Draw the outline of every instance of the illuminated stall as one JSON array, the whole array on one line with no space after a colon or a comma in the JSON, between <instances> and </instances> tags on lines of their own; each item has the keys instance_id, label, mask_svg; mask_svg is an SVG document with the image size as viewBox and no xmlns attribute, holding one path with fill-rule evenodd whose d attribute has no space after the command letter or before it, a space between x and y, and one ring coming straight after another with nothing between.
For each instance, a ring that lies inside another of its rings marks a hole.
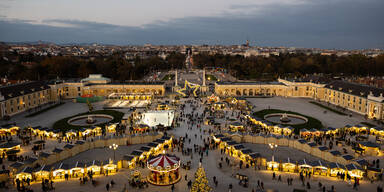
<instances>
[{"instance_id":1,"label":"illuminated stall","mask_svg":"<svg viewBox=\"0 0 384 192\"><path fill-rule=\"evenodd\" d=\"M142 133L147 131L148 129L149 131L149 126L145 124L136 124L138 125L134 126L134 128L133 128L136 133Z\"/></svg>"},{"instance_id":2,"label":"illuminated stall","mask_svg":"<svg viewBox=\"0 0 384 192\"><path fill-rule=\"evenodd\" d=\"M212 136L213 140L217 143L221 142L221 138L226 137L222 134L216 134Z\"/></svg>"},{"instance_id":3,"label":"illuminated stall","mask_svg":"<svg viewBox=\"0 0 384 192\"><path fill-rule=\"evenodd\" d=\"M135 159L137 158L133 155L124 155L123 158L123 167L126 168L131 169L135 168L136 163Z\"/></svg>"},{"instance_id":4,"label":"illuminated stall","mask_svg":"<svg viewBox=\"0 0 384 192\"><path fill-rule=\"evenodd\" d=\"M69 173L73 178L82 177L84 176L85 170L84 170L86 166L85 164L77 161L76 163L70 165L69 168Z\"/></svg>"},{"instance_id":5,"label":"illuminated stall","mask_svg":"<svg viewBox=\"0 0 384 192\"><path fill-rule=\"evenodd\" d=\"M325 134L330 135L335 135L337 132L339 130L333 127L328 127L326 132L325 133Z\"/></svg>"},{"instance_id":6,"label":"illuminated stall","mask_svg":"<svg viewBox=\"0 0 384 192\"><path fill-rule=\"evenodd\" d=\"M229 126L229 130L233 132L237 132L238 131L242 132L245 131L244 126L244 125L239 122L235 121L236 122L232 122Z\"/></svg>"},{"instance_id":7,"label":"illuminated stall","mask_svg":"<svg viewBox=\"0 0 384 192\"><path fill-rule=\"evenodd\" d=\"M283 130L283 135L287 135L286 136L290 135L294 132L294 128L290 126L286 126L288 127L284 127Z\"/></svg>"},{"instance_id":8,"label":"illuminated stall","mask_svg":"<svg viewBox=\"0 0 384 192\"><path fill-rule=\"evenodd\" d=\"M370 141L361 141L359 142L358 142L360 149L361 147L366 155L376 156L380 155L380 145L377 144Z\"/></svg>"},{"instance_id":9,"label":"illuminated stall","mask_svg":"<svg viewBox=\"0 0 384 192\"><path fill-rule=\"evenodd\" d=\"M54 180L55 179L63 179L65 178L65 174L67 174L69 170L69 165L67 164L61 163L54 167L52 174Z\"/></svg>"},{"instance_id":10,"label":"illuminated stall","mask_svg":"<svg viewBox=\"0 0 384 192\"><path fill-rule=\"evenodd\" d=\"M332 162L328 164L329 170L329 175L333 177L335 177L340 176L340 175L345 173L346 169L344 165L336 163L337 162Z\"/></svg>"},{"instance_id":11,"label":"illuminated stall","mask_svg":"<svg viewBox=\"0 0 384 192\"><path fill-rule=\"evenodd\" d=\"M311 135L311 132L309 130L305 129L300 129L300 136L302 137L306 137Z\"/></svg>"},{"instance_id":12,"label":"illuminated stall","mask_svg":"<svg viewBox=\"0 0 384 192\"><path fill-rule=\"evenodd\" d=\"M116 173L117 171L117 164L115 164L114 165L113 160L110 159L103 162L103 164L102 169L103 167L103 172L107 174L107 175L111 173Z\"/></svg>"},{"instance_id":13,"label":"illuminated stall","mask_svg":"<svg viewBox=\"0 0 384 192\"><path fill-rule=\"evenodd\" d=\"M179 171L180 163L180 159L176 156L171 155L167 154L161 154L147 161L147 166L148 168L151 172L147 177L148 182L155 185L170 185L175 183L179 181L181 177L180 176Z\"/></svg>"},{"instance_id":14,"label":"illuminated stall","mask_svg":"<svg viewBox=\"0 0 384 192\"><path fill-rule=\"evenodd\" d=\"M117 124L116 123L112 124L106 125L106 128L107 132L112 133L116 132L116 130Z\"/></svg>"},{"instance_id":15,"label":"illuminated stall","mask_svg":"<svg viewBox=\"0 0 384 192\"><path fill-rule=\"evenodd\" d=\"M250 149L241 149L240 154L241 154L239 158L244 161L250 163L251 163L252 159L249 155L250 154L254 152Z\"/></svg>"},{"instance_id":16,"label":"illuminated stall","mask_svg":"<svg viewBox=\"0 0 384 192\"><path fill-rule=\"evenodd\" d=\"M282 167L284 172L293 172L291 173L295 172L296 168L296 163L291 160L290 158L287 158L283 160L282 163Z\"/></svg>"},{"instance_id":17,"label":"illuminated stall","mask_svg":"<svg viewBox=\"0 0 384 192\"><path fill-rule=\"evenodd\" d=\"M298 163L299 172L303 172L304 174L305 175L309 173L310 172L312 172L312 167L309 162L305 159L301 160Z\"/></svg>"},{"instance_id":18,"label":"illuminated stall","mask_svg":"<svg viewBox=\"0 0 384 192\"><path fill-rule=\"evenodd\" d=\"M93 161L87 164L87 168L86 169L88 173L92 173L93 175L97 175L101 174L101 169L102 163L100 161L94 160Z\"/></svg>"},{"instance_id":19,"label":"illuminated stall","mask_svg":"<svg viewBox=\"0 0 384 192\"><path fill-rule=\"evenodd\" d=\"M77 136L77 131L76 131L72 129L68 131L65 133L65 134L67 138L73 138Z\"/></svg>"},{"instance_id":20,"label":"illuminated stall","mask_svg":"<svg viewBox=\"0 0 384 192\"><path fill-rule=\"evenodd\" d=\"M26 167L23 169L15 175L15 179L19 179L20 181L24 181L28 179L31 181L32 181L33 176L32 178L33 169L30 167Z\"/></svg>"},{"instance_id":21,"label":"illuminated stall","mask_svg":"<svg viewBox=\"0 0 384 192\"><path fill-rule=\"evenodd\" d=\"M19 152L21 148L20 145L22 143L16 142L5 142L7 143L0 144L0 156L6 155L6 152L9 151L15 151Z\"/></svg>"},{"instance_id":22,"label":"illuminated stall","mask_svg":"<svg viewBox=\"0 0 384 192\"><path fill-rule=\"evenodd\" d=\"M168 104L166 103L161 103L157 105L157 110L169 110L170 108Z\"/></svg>"},{"instance_id":23,"label":"illuminated stall","mask_svg":"<svg viewBox=\"0 0 384 192\"><path fill-rule=\"evenodd\" d=\"M357 178L361 179L363 177L364 173L363 169L359 166L356 165L352 163L350 164L349 164L345 166L347 170L347 172L351 177L352 178Z\"/></svg>"},{"instance_id":24,"label":"illuminated stall","mask_svg":"<svg viewBox=\"0 0 384 192\"><path fill-rule=\"evenodd\" d=\"M241 157L242 153L241 152L242 149L244 149L244 146L241 144L237 144L239 145L235 145L234 144L232 153L234 157L242 158Z\"/></svg>"},{"instance_id":25,"label":"illuminated stall","mask_svg":"<svg viewBox=\"0 0 384 192\"><path fill-rule=\"evenodd\" d=\"M138 150L143 151L143 154L141 155L143 155L145 159L149 157L151 154L152 148L148 146L143 146Z\"/></svg>"},{"instance_id":26,"label":"illuminated stall","mask_svg":"<svg viewBox=\"0 0 384 192\"><path fill-rule=\"evenodd\" d=\"M49 180L51 176L51 169L52 167L47 165L43 165L43 166L36 168L33 174L36 181L41 181L47 179Z\"/></svg>"},{"instance_id":27,"label":"illuminated stall","mask_svg":"<svg viewBox=\"0 0 384 192\"><path fill-rule=\"evenodd\" d=\"M370 128L370 133L377 136L384 136L384 128L382 127L372 127L374 128Z\"/></svg>"},{"instance_id":28,"label":"illuminated stall","mask_svg":"<svg viewBox=\"0 0 384 192\"><path fill-rule=\"evenodd\" d=\"M137 160L142 160L146 157L143 155L143 151L139 150L135 150L133 151L132 151L130 155L136 156L137 158Z\"/></svg>"},{"instance_id":29,"label":"illuminated stall","mask_svg":"<svg viewBox=\"0 0 384 192\"><path fill-rule=\"evenodd\" d=\"M313 168L313 174L315 175L319 175L326 176L328 172L328 168L326 163L320 160L315 160L317 161L313 161L311 164Z\"/></svg>"},{"instance_id":30,"label":"illuminated stall","mask_svg":"<svg viewBox=\"0 0 384 192\"><path fill-rule=\"evenodd\" d=\"M216 110L224 110L226 105L224 102L217 102L213 104L213 109Z\"/></svg>"},{"instance_id":31,"label":"illuminated stall","mask_svg":"<svg viewBox=\"0 0 384 192\"><path fill-rule=\"evenodd\" d=\"M267 169L269 170L278 171L279 169L279 164L280 164L277 159L273 156L272 155L271 160L270 158L267 162Z\"/></svg>"}]
</instances>

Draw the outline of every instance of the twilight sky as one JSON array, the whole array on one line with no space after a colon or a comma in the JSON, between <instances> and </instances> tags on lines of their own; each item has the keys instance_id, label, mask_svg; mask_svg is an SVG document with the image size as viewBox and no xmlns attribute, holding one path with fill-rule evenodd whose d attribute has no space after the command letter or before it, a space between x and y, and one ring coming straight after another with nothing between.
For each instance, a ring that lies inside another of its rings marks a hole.
<instances>
[{"instance_id":1,"label":"twilight sky","mask_svg":"<svg viewBox=\"0 0 384 192\"><path fill-rule=\"evenodd\" d=\"M191 1L175 0L44 0L0 0L0 41L12 42L44 40L59 43L89 43L93 42L124 45L149 43L156 44L240 44L249 38L251 45L268 46L283 46L354 49L367 48L384 48L384 26L382 22L384 15L384 0L234 0L195 0Z\"/></svg>"}]
</instances>

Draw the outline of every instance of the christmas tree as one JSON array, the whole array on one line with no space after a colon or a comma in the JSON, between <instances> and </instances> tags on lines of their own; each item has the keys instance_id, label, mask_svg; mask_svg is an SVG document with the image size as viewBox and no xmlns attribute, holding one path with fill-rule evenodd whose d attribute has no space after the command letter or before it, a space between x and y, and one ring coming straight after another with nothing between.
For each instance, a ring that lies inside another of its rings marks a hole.
<instances>
[{"instance_id":1,"label":"christmas tree","mask_svg":"<svg viewBox=\"0 0 384 192\"><path fill-rule=\"evenodd\" d=\"M207 192L212 191L212 188L208 185L208 181L206 176L204 168L201 166L200 165L195 174L195 180L192 185L191 192Z\"/></svg>"}]
</instances>

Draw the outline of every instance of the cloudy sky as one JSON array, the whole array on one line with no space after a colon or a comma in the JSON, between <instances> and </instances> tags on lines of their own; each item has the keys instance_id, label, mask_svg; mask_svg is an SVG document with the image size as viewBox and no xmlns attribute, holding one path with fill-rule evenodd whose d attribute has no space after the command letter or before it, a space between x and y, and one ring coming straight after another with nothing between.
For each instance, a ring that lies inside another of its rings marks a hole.
<instances>
[{"instance_id":1,"label":"cloudy sky","mask_svg":"<svg viewBox=\"0 0 384 192\"><path fill-rule=\"evenodd\" d=\"M182 0L0 0L0 41L14 42L43 40L58 43L101 43L125 45L130 44L240 44L249 38L251 45L268 46L283 46L356 49L367 48L384 48L384 27L383 23L384 13L384 0L192 0L188 1Z\"/></svg>"}]
</instances>

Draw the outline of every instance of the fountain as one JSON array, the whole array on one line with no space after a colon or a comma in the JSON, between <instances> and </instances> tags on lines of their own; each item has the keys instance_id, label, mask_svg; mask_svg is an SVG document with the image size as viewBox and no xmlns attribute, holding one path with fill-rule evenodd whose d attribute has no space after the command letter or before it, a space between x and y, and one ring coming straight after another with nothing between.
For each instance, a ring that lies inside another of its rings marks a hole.
<instances>
[{"instance_id":1,"label":"fountain","mask_svg":"<svg viewBox=\"0 0 384 192\"><path fill-rule=\"evenodd\" d=\"M96 122L96 119L93 119L92 116L88 115L86 122L88 124L92 124Z\"/></svg>"},{"instance_id":2,"label":"fountain","mask_svg":"<svg viewBox=\"0 0 384 192\"><path fill-rule=\"evenodd\" d=\"M278 124L285 124L292 125L303 124L309 121L308 120L308 119L300 115L295 114L279 113L272 113L274 114L269 114L264 116L264 119L270 122Z\"/></svg>"},{"instance_id":3,"label":"fountain","mask_svg":"<svg viewBox=\"0 0 384 192\"><path fill-rule=\"evenodd\" d=\"M286 113L282 114L282 115L280 119L280 121L286 123L291 121Z\"/></svg>"},{"instance_id":4,"label":"fountain","mask_svg":"<svg viewBox=\"0 0 384 192\"><path fill-rule=\"evenodd\" d=\"M91 114L87 115L82 115L71 118L67 121L68 124L76 126L87 126L99 124L111 122L109 121L113 120L113 118L112 116L104 114Z\"/></svg>"}]
</instances>

